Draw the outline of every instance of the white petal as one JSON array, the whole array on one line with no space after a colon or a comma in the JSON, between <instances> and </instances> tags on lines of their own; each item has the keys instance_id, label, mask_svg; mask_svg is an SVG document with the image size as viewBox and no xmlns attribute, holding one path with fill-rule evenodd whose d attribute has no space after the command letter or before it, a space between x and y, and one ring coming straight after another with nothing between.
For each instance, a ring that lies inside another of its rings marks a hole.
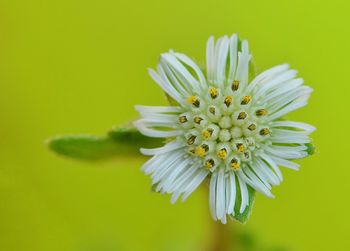
<instances>
[{"instance_id":1,"label":"white petal","mask_svg":"<svg viewBox=\"0 0 350 251\"><path fill-rule=\"evenodd\" d=\"M202 89L204 89L207 87L207 83L204 75L201 70L195 62L184 54L179 53L175 53L175 56L180 60L191 68L193 69L193 70L196 74L199 81L201 85Z\"/></svg>"},{"instance_id":2,"label":"white petal","mask_svg":"<svg viewBox=\"0 0 350 251\"><path fill-rule=\"evenodd\" d=\"M152 185L153 185L161 181L163 178L168 176L176 166L177 166L182 162L184 162L184 157L183 155L176 158L172 156L167 160L165 160L163 164L162 162L158 169L155 170L151 177L152 181Z\"/></svg>"},{"instance_id":3,"label":"white petal","mask_svg":"<svg viewBox=\"0 0 350 251\"><path fill-rule=\"evenodd\" d=\"M304 138L308 138L308 136L305 131L298 131L281 128L275 128L271 133L272 136L286 136L293 137Z\"/></svg>"},{"instance_id":4,"label":"white petal","mask_svg":"<svg viewBox=\"0 0 350 251\"><path fill-rule=\"evenodd\" d=\"M289 65L287 64L283 64L271 68L261 73L252 80L248 87L248 92L252 92L257 86L260 86L277 76L279 74L289 69Z\"/></svg>"},{"instance_id":5,"label":"white petal","mask_svg":"<svg viewBox=\"0 0 350 251\"><path fill-rule=\"evenodd\" d=\"M256 165L254 170L259 169L263 172L265 176L269 181L272 185L279 185L281 181L274 171L271 170L271 169L264 161L257 157L255 160L255 165Z\"/></svg>"},{"instance_id":6,"label":"white petal","mask_svg":"<svg viewBox=\"0 0 350 251\"><path fill-rule=\"evenodd\" d=\"M161 147L149 149L143 148L140 149L141 153L145 155L150 155L163 154L177 149L185 146L182 141L175 140Z\"/></svg>"},{"instance_id":7,"label":"white petal","mask_svg":"<svg viewBox=\"0 0 350 251\"><path fill-rule=\"evenodd\" d=\"M306 105L307 103L307 101L301 100L299 101L297 101L293 102L280 110L270 115L268 115L268 121L271 121L281 117L282 116L288 113L298 109Z\"/></svg>"},{"instance_id":8,"label":"white petal","mask_svg":"<svg viewBox=\"0 0 350 251\"><path fill-rule=\"evenodd\" d=\"M217 44L216 53L216 82L219 86L223 86L224 83L226 79L226 64L228 55L229 45L229 40L227 36L225 36L221 38L221 43L218 42Z\"/></svg>"},{"instance_id":9,"label":"white petal","mask_svg":"<svg viewBox=\"0 0 350 251\"><path fill-rule=\"evenodd\" d=\"M168 155L156 155L151 158L145 163L144 164L141 169L145 174L149 174L153 172L164 160Z\"/></svg>"},{"instance_id":10,"label":"white petal","mask_svg":"<svg viewBox=\"0 0 350 251\"><path fill-rule=\"evenodd\" d=\"M296 76L297 72L296 70L288 70L277 75L273 78L263 84L260 84L259 88L256 88L257 91L255 92L254 96L255 98L259 98L261 96L265 95L269 92L273 91L274 89L279 87L279 86L284 84L288 81L292 79Z\"/></svg>"},{"instance_id":11,"label":"white petal","mask_svg":"<svg viewBox=\"0 0 350 251\"><path fill-rule=\"evenodd\" d=\"M210 211L213 219L216 220L217 220L216 213L216 196L217 198L216 192L217 174L218 173L214 172L211 177L210 181L209 196Z\"/></svg>"},{"instance_id":12,"label":"white petal","mask_svg":"<svg viewBox=\"0 0 350 251\"><path fill-rule=\"evenodd\" d=\"M298 79L293 79L286 82L282 85L278 86L280 87L278 88L273 91L269 93L264 97L264 101L268 103L272 101L276 98L280 97L281 95L286 94L301 86L304 82L304 80L300 78L296 78Z\"/></svg>"},{"instance_id":13,"label":"white petal","mask_svg":"<svg viewBox=\"0 0 350 251\"><path fill-rule=\"evenodd\" d=\"M177 163L173 167L162 180L157 187L157 190L155 191L159 191L161 190L164 192L168 192L170 187L173 185L174 181L182 171L189 167L189 159L184 159Z\"/></svg>"},{"instance_id":14,"label":"white petal","mask_svg":"<svg viewBox=\"0 0 350 251\"><path fill-rule=\"evenodd\" d=\"M275 162L276 164L284 167L289 168L293 170L299 170L299 166L300 166L299 164L286 160L275 156L271 156L271 157Z\"/></svg>"},{"instance_id":15,"label":"white petal","mask_svg":"<svg viewBox=\"0 0 350 251\"><path fill-rule=\"evenodd\" d=\"M271 148L282 151L287 152L302 152L308 149L307 148L305 145L290 145L292 146L286 145L270 145Z\"/></svg>"},{"instance_id":16,"label":"white petal","mask_svg":"<svg viewBox=\"0 0 350 251\"><path fill-rule=\"evenodd\" d=\"M230 172L229 175L229 187L230 193L228 206L227 211L228 214L235 214L234 210L236 199L236 181L235 174L234 172Z\"/></svg>"},{"instance_id":17,"label":"white petal","mask_svg":"<svg viewBox=\"0 0 350 251\"><path fill-rule=\"evenodd\" d=\"M283 95L281 95L272 102L268 104L267 108L269 111L269 112L273 113L278 110L284 107L288 104L298 99L307 96L305 95L310 95L313 90L310 88L306 86L301 86L303 87L298 88Z\"/></svg>"},{"instance_id":18,"label":"white petal","mask_svg":"<svg viewBox=\"0 0 350 251\"><path fill-rule=\"evenodd\" d=\"M228 214L228 210L230 201L231 193L230 186L229 173L227 176L226 174L224 178L225 180L225 202L226 202L225 206L225 210L226 214Z\"/></svg>"},{"instance_id":19,"label":"white petal","mask_svg":"<svg viewBox=\"0 0 350 251\"><path fill-rule=\"evenodd\" d=\"M152 69L148 69L149 73L152 78L165 92L179 103L183 103L185 97L182 96L170 83L165 81L159 76L157 72L156 72Z\"/></svg>"},{"instance_id":20,"label":"white petal","mask_svg":"<svg viewBox=\"0 0 350 251\"><path fill-rule=\"evenodd\" d=\"M187 191L183 194L182 201L186 200L191 193L198 187L207 176L208 175L208 171L206 170L200 170L196 175L189 185L188 185L185 190Z\"/></svg>"},{"instance_id":21,"label":"white petal","mask_svg":"<svg viewBox=\"0 0 350 251\"><path fill-rule=\"evenodd\" d=\"M220 220L224 217L225 213L225 191L225 187L224 170L221 168L218 174L217 182L217 186L216 197L217 195L216 202L216 215L219 220Z\"/></svg>"},{"instance_id":22,"label":"white petal","mask_svg":"<svg viewBox=\"0 0 350 251\"><path fill-rule=\"evenodd\" d=\"M249 203L249 196L246 184L240 177L238 177L239 183L241 194L241 198L240 213L243 213L246 207Z\"/></svg>"},{"instance_id":23,"label":"white petal","mask_svg":"<svg viewBox=\"0 0 350 251\"><path fill-rule=\"evenodd\" d=\"M215 50L214 37L212 36L208 39L206 49L206 61L207 73L207 77L210 83L213 83L214 79L215 65L214 63L215 59L215 53L214 48Z\"/></svg>"},{"instance_id":24,"label":"white petal","mask_svg":"<svg viewBox=\"0 0 350 251\"><path fill-rule=\"evenodd\" d=\"M158 115L150 115L150 116L143 119L142 120L146 125L151 126L161 126L173 128L177 128L176 123L178 120L178 115L170 115L164 114L160 114Z\"/></svg>"},{"instance_id":25,"label":"white petal","mask_svg":"<svg viewBox=\"0 0 350 251\"><path fill-rule=\"evenodd\" d=\"M141 169L145 174L149 174L161 169L163 165L181 157L185 155L184 154L183 150L176 150L174 151L159 155L156 155L150 159L145 163Z\"/></svg>"},{"instance_id":26,"label":"white petal","mask_svg":"<svg viewBox=\"0 0 350 251\"><path fill-rule=\"evenodd\" d=\"M188 168L183 172L177 176L177 177L173 183L168 189L169 194L170 193L174 193L174 198L180 196L183 191L184 193L184 189L183 188L191 181L193 177L195 172L198 170L198 166L195 165ZM172 197L172 203L175 202Z\"/></svg>"},{"instance_id":27,"label":"white petal","mask_svg":"<svg viewBox=\"0 0 350 251\"><path fill-rule=\"evenodd\" d=\"M269 189L271 189L272 188L270 183L269 181L269 177L265 174L257 163L256 160L251 166L250 168L252 172L253 171L263 184Z\"/></svg>"},{"instance_id":28,"label":"white petal","mask_svg":"<svg viewBox=\"0 0 350 251\"><path fill-rule=\"evenodd\" d=\"M228 77L228 83L232 83L235 78L235 76L237 64L238 51L237 50L238 42L238 38L236 34L235 34L231 36L230 41L229 59L230 61Z\"/></svg>"},{"instance_id":29,"label":"white petal","mask_svg":"<svg viewBox=\"0 0 350 251\"><path fill-rule=\"evenodd\" d=\"M171 113L178 114L182 112L182 108L181 107L171 106L150 106L136 105L135 108L143 117L148 117L151 115L158 115L164 113Z\"/></svg>"},{"instance_id":30,"label":"white petal","mask_svg":"<svg viewBox=\"0 0 350 251\"><path fill-rule=\"evenodd\" d=\"M276 174L280 180L281 181L283 180L283 176L280 170L274 161L267 155L263 153L259 154L259 155L272 169Z\"/></svg>"},{"instance_id":31,"label":"white petal","mask_svg":"<svg viewBox=\"0 0 350 251\"><path fill-rule=\"evenodd\" d=\"M290 134L285 134L287 135L271 135L270 140L274 143L283 143L294 144L292 143L301 144L310 143L310 140L306 135L303 137Z\"/></svg>"},{"instance_id":32,"label":"white petal","mask_svg":"<svg viewBox=\"0 0 350 251\"><path fill-rule=\"evenodd\" d=\"M169 83L169 85L173 86L175 90L181 94L181 97L185 97L183 98L190 96L192 92L192 88L189 87L191 86L185 85L181 82L178 79L175 72L169 67L168 63L161 59L160 62L160 64L158 66L158 70L160 74L164 81L165 82Z\"/></svg>"},{"instance_id":33,"label":"white petal","mask_svg":"<svg viewBox=\"0 0 350 251\"><path fill-rule=\"evenodd\" d=\"M161 55L161 60L164 60L173 71L176 76L187 90L194 90L198 92L200 91L199 86L199 81L195 79L192 75L186 68L175 56L170 53L165 53Z\"/></svg>"},{"instance_id":34,"label":"white petal","mask_svg":"<svg viewBox=\"0 0 350 251\"><path fill-rule=\"evenodd\" d=\"M248 43L245 39L243 42L242 40L242 51L238 53L238 63L237 70L235 78L237 80L240 82L240 89L244 89L244 88L248 83L249 64L250 58L251 60L251 55L249 54Z\"/></svg>"},{"instance_id":35,"label":"white petal","mask_svg":"<svg viewBox=\"0 0 350 251\"><path fill-rule=\"evenodd\" d=\"M146 124L155 123L165 123L161 125L164 125L169 127L173 127L176 125L179 118L179 113L172 113L168 112L168 113L163 112L159 112L155 109L156 110L152 110L153 108L151 105L150 107L144 106L137 106L134 108L136 108L144 119L142 121L146 122ZM167 110L165 108L171 108L169 107L165 107L162 110L159 106L159 111L163 110ZM176 109L167 109L170 111Z\"/></svg>"},{"instance_id":36,"label":"white petal","mask_svg":"<svg viewBox=\"0 0 350 251\"><path fill-rule=\"evenodd\" d=\"M226 214L224 214L224 217L220 220L222 224L226 224L227 222L226 218Z\"/></svg>"},{"instance_id":37,"label":"white petal","mask_svg":"<svg viewBox=\"0 0 350 251\"><path fill-rule=\"evenodd\" d=\"M317 129L313 126L305 123L300 122L288 121L273 121L271 124L271 126L272 128L277 127L287 127L294 128L298 129L303 130L309 134L316 130Z\"/></svg>"},{"instance_id":38,"label":"white petal","mask_svg":"<svg viewBox=\"0 0 350 251\"><path fill-rule=\"evenodd\" d=\"M182 131L180 130L173 130L165 131L149 128L158 124L156 123L149 123L145 121L143 120L145 119L141 119L139 120L138 120L133 123L136 128L143 134L150 137L166 138L169 137L177 136L182 134Z\"/></svg>"},{"instance_id":39,"label":"white petal","mask_svg":"<svg viewBox=\"0 0 350 251\"><path fill-rule=\"evenodd\" d=\"M278 146L272 145L270 146L265 146L264 148L266 152L275 156L278 157L285 159L298 159L306 157L308 155L307 152L303 151L298 150L300 149L295 150L291 150L291 148L283 146Z\"/></svg>"},{"instance_id":40,"label":"white petal","mask_svg":"<svg viewBox=\"0 0 350 251\"><path fill-rule=\"evenodd\" d=\"M241 170L237 172L240 178L242 179L248 184L256 190L270 198L274 198L274 196L270 191L258 178L258 177L247 168L246 169L245 167L244 172Z\"/></svg>"}]
</instances>

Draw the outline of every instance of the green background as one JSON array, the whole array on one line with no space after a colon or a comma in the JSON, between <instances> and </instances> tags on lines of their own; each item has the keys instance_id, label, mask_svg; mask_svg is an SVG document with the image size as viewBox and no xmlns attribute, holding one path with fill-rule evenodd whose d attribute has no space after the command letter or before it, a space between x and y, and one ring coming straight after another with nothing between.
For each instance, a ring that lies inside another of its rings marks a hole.
<instances>
[{"instance_id":1,"label":"green background","mask_svg":"<svg viewBox=\"0 0 350 251\"><path fill-rule=\"evenodd\" d=\"M210 236L210 223L207 195L198 189L185 203L169 204L169 197L150 193L150 180L139 171L143 159L117 160L97 164L80 162L58 157L44 147L45 138L59 134L91 133L101 135L112 126L136 118L135 104L157 105L166 104L161 91L148 75L146 69L155 66L160 53L172 48L203 62L205 57L205 42L210 35L220 36L237 32L241 38L248 39L259 71L284 62L289 62L315 91L307 107L292 114L287 118L309 122L319 129L312 135L318 148L317 154L303 161L301 172L285 171L285 182L273 190L277 199L268 199L258 195L252 217L244 227L255 233L263 243L286 246L294 250L345 250L349 232L349 179L350 171L348 162L349 122L349 30L349 2L340 0L326 1L282 0L270 1L190 1L186 0L170 1L159 0L137 1L103 0L97 1L55 0L1 0L0 8L0 250L13 251L73 251L148 250L153 251L192 250Z\"/></svg>"}]
</instances>

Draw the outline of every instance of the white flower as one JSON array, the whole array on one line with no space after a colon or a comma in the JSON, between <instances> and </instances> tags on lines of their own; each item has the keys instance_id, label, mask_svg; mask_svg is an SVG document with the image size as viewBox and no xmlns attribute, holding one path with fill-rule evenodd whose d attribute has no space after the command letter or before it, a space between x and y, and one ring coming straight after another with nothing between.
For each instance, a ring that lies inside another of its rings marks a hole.
<instances>
[{"instance_id":1,"label":"white flower","mask_svg":"<svg viewBox=\"0 0 350 251\"><path fill-rule=\"evenodd\" d=\"M288 68L287 64L279 65L261 73L249 83L249 65L251 58L247 41L239 41L236 34L230 37L223 36L215 44L213 36L208 39L206 53L206 72L202 71L198 65L186 55L172 51L161 55L157 71L149 70L151 77L171 98L177 102L179 106L135 106L143 118L135 122L135 125L142 134L152 137L168 138L168 143L161 147L153 149L141 149L142 154L154 156L145 163L142 169L145 173L151 175L152 183L159 192L172 194L173 204L182 194L182 200L186 199L206 178L210 178L210 208L214 219L226 223L226 214L233 215L238 202L239 213L243 213L249 202L248 186L272 198L271 189L272 185L279 185L282 180L282 174L278 166L294 169L298 169L299 165L289 160L302 158L308 155L306 144L311 142L308 136L315 129L312 125L298 122L279 120L284 115L306 105L312 89L302 84L304 79L296 78L297 71Z\"/></svg>"}]
</instances>

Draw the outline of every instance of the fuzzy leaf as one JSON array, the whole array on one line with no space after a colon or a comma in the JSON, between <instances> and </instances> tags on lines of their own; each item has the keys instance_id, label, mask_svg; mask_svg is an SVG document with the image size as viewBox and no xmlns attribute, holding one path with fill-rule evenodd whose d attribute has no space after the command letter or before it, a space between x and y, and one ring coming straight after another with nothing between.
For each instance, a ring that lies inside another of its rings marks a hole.
<instances>
[{"instance_id":1,"label":"fuzzy leaf","mask_svg":"<svg viewBox=\"0 0 350 251\"><path fill-rule=\"evenodd\" d=\"M243 224L247 222L248 218L249 218L253 207L255 196L255 190L249 186L248 185L249 203L248 205L242 213L239 212L239 208L241 203L241 197L239 196L238 195L236 199L235 210L235 215L231 215L232 218L238 221ZM237 188L237 194L240 194L240 189L238 185Z\"/></svg>"},{"instance_id":2,"label":"fuzzy leaf","mask_svg":"<svg viewBox=\"0 0 350 251\"><path fill-rule=\"evenodd\" d=\"M148 137L141 134L136 128L129 126L125 127L113 127L108 133L108 137L112 139L117 142L122 142L127 145L131 145L135 148L139 149L139 148L143 147L147 148L158 147L163 144L164 139L154 138Z\"/></svg>"},{"instance_id":3,"label":"fuzzy leaf","mask_svg":"<svg viewBox=\"0 0 350 251\"><path fill-rule=\"evenodd\" d=\"M98 160L107 158L111 157L116 154L126 154L125 147L119 146L119 151L117 146L114 141L110 138L106 137L98 137L90 135L73 135L71 136L63 136L54 138L49 140L48 145L51 150L57 153L68 157L87 160Z\"/></svg>"},{"instance_id":4,"label":"fuzzy leaf","mask_svg":"<svg viewBox=\"0 0 350 251\"><path fill-rule=\"evenodd\" d=\"M135 128L114 128L105 136L100 137L91 135L71 135L52 138L48 142L48 147L53 151L64 156L82 160L88 160L93 161L109 159L114 157L119 158L126 158L140 155L139 149L142 147L156 147L161 145L161 140L149 138L140 134Z\"/></svg>"}]
</instances>

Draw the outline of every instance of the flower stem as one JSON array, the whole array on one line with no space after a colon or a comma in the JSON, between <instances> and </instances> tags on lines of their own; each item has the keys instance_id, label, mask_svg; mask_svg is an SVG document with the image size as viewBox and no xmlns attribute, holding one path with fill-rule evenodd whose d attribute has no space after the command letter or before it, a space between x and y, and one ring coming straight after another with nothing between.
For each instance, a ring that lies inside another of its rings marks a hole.
<instances>
[{"instance_id":1,"label":"flower stem","mask_svg":"<svg viewBox=\"0 0 350 251\"><path fill-rule=\"evenodd\" d=\"M205 246L200 248L199 251L235 251L236 247L235 246L235 242L237 241L235 237L235 222L228 219L226 224L223 224L219 221L212 220L211 216L209 220L210 222L210 230L209 235L205 242ZM204 192L206 196L209 192L209 182L207 181L206 185L202 186ZM207 213L210 215L210 212Z\"/></svg>"},{"instance_id":2,"label":"flower stem","mask_svg":"<svg viewBox=\"0 0 350 251\"><path fill-rule=\"evenodd\" d=\"M223 224L220 222L213 221L212 224L211 242L209 246L206 250L211 251L234 251L233 228L232 229L233 222L228 222L227 224Z\"/></svg>"}]
</instances>

